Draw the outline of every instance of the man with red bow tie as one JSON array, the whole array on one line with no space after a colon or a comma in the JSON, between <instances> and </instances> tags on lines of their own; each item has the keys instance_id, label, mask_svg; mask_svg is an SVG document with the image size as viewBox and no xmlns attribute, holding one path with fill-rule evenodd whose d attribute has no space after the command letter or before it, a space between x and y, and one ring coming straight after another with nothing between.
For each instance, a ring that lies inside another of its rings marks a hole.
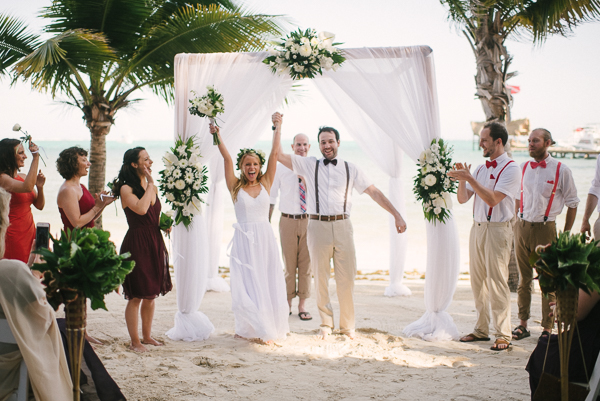
<instances>
[{"instance_id":1,"label":"man with red bow tie","mask_svg":"<svg viewBox=\"0 0 600 401\"><path fill-rule=\"evenodd\" d=\"M477 312L477 321L473 332L461 338L460 342L489 341L490 309L492 323L496 340L491 349L496 351L507 350L511 346L510 316L510 291L508 285L508 267L513 239L512 222L514 215L514 201L519 189L519 169L515 162L505 153L504 147L508 139L508 132L502 123L490 122L485 125L480 134L480 146L483 150L483 156L491 159L477 168L472 176L469 165L457 163L452 171L448 172L448 177L459 181L457 197L459 203L464 204L474 195L474 223L470 234L469 253L471 284Z\"/></svg>"},{"instance_id":2,"label":"man with red bow tie","mask_svg":"<svg viewBox=\"0 0 600 401\"><path fill-rule=\"evenodd\" d=\"M512 331L513 339L518 340L531 336L526 326L530 316L531 298L533 290L533 269L529 263L529 257L538 245L545 245L552 242L556 236L556 227L555 220L566 204L567 210L564 232L571 230L574 222L579 202L575 185L570 169L564 164L551 157L547 150L554 143L549 131L539 127L530 133L528 143L529 154L533 159L521 164L521 174L520 195L515 201L518 220L515 225L515 249L520 275L518 291L518 316L521 323ZM542 336L548 336L552 332L553 320L549 315L551 311L549 303L554 300L554 296L550 294L549 298L542 297Z\"/></svg>"}]
</instances>

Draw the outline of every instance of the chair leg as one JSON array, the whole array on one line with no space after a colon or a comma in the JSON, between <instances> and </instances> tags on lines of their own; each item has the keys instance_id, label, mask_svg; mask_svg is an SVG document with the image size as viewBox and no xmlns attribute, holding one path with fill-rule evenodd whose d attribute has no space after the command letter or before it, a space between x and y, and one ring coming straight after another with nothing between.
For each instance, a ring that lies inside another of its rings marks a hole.
<instances>
[{"instance_id":1,"label":"chair leg","mask_svg":"<svg viewBox=\"0 0 600 401\"><path fill-rule=\"evenodd\" d=\"M28 377L28 371L26 366L25 361L21 361L20 371L19 378L19 385L17 395L18 393L17 401L27 401L28 399L29 382Z\"/></svg>"}]
</instances>

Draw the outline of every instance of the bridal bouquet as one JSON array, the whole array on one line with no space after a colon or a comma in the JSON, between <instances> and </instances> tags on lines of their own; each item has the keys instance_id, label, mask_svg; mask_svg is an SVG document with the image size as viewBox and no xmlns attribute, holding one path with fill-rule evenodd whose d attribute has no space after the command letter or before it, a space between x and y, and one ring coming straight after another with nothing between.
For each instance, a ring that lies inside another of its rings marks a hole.
<instances>
[{"instance_id":1,"label":"bridal bouquet","mask_svg":"<svg viewBox=\"0 0 600 401\"><path fill-rule=\"evenodd\" d=\"M306 78L314 78L317 73L322 75L322 69L336 71L345 60L340 50L334 47L342 43L334 43L335 35L327 32L322 32L318 33L312 29L308 29L304 32L300 30L293 32L286 38L282 38L283 42L273 42L277 46L269 50L270 56L264 59L263 62L271 67L273 73L284 74L290 74L291 78L295 80Z\"/></svg>"},{"instance_id":2,"label":"bridal bouquet","mask_svg":"<svg viewBox=\"0 0 600 401\"><path fill-rule=\"evenodd\" d=\"M413 191L417 199L422 202L423 209L426 219L435 224L437 220L443 223L449 216L449 212L452 207L451 193L456 193L456 182L452 181L447 177L446 172L451 170L452 166L452 161L451 156L453 149L446 144L442 139L434 139L431 143L430 148L422 152L419 158L419 168L418 173L414 180L414 186Z\"/></svg>"},{"instance_id":3,"label":"bridal bouquet","mask_svg":"<svg viewBox=\"0 0 600 401\"><path fill-rule=\"evenodd\" d=\"M20 139L22 143L27 143L31 142L32 138L27 132L28 131L23 131L21 126L18 123L13 126L12 130L16 132L20 132L24 135L18 139ZM43 158L40 153L40 158L44 165L45 166L47 165L46 164Z\"/></svg>"},{"instance_id":4,"label":"bridal bouquet","mask_svg":"<svg viewBox=\"0 0 600 401\"><path fill-rule=\"evenodd\" d=\"M201 205L204 201L199 196L208 192L207 179L207 167L202 165L202 158L198 148L194 142L194 136L185 141L181 137L175 141L175 146L165 153L163 160L166 168L160 172L159 187L167 202L171 204L175 213L174 225L182 223L187 227L191 224L194 214L201 213Z\"/></svg>"},{"instance_id":5,"label":"bridal bouquet","mask_svg":"<svg viewBox=\"0 0 600 401\"><path fill-rule=\"evenodd\" d=\"M213 86L207 86L208 91L206 95L189 100L191 105L188 109L190 114L202 117L208 117L211 123L217 125L215 121L216 116L224 112L224 100L222 94L216 92ZM213 144L216 145L220 144L217 134L213 134ZM191 92L196 96L196 92L192 90Z\"/></svg>"}]
</instances>

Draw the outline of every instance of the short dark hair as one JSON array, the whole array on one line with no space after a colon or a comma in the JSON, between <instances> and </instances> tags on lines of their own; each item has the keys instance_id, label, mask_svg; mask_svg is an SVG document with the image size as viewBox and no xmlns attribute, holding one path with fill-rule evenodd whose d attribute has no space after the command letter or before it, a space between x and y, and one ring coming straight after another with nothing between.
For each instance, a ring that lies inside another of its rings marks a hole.
<instances>
[{"instance_id":1,"label":"short dark hair","mask_svg":"<svg viewBox=\"0 0 600 401\"><path fill-rule=\"evenodd\" d=\"M15 148L22 142L17 139L7 138L0 140L0 174L6 174L12 177L19 170L18 165L16 159L16 155Z\"/></svg>"},{"instance_id":2,"label":"short dark hair","mask_svg":"<svg viewBox=\"0 0 600 401\"><path fill-rule=\"evenodd\" d=\"M325 131L326 132L331 132L335 134L336 140L337 141L339 141L339 133L336 129L332 127L323 126L319 128L318 136L317 138L319 143L320 139L320 134Z\"/></svg>"},{"instance_id":3,"label":"short dark hair","mask_svg":"<svg viewBox=\"0 0 600 401\"><path fill-rule=\"evenodd\" d=\"M490 129L490 135L494 141L501 138L503 146L507 144L508 138L508 132L504 124L499 122L493 121L495 122L489 122L484 125L483 129Z\"/></svg>"},{"instance_id":4,"label":"short dark hair","mask_svg":"<svg viewBox=\"0 0 600 401\"><path fill-rule=\"evenodd\" d=\"M548 141L549 140L551 141L551 145L554 145L556 142L553 140L552 135L549 130L548 130L544 128L537 128L533 130L530 132L538 131L542 131L543 135L544 142Z\"/></svg>"},{"instance_id":5,"label":"short dark hair","mask_svg":"<svg viewBox=\"0 0 600 401\"><path fill-rule=\"evenodd\" d=\"M68 180L75 176L79 169L79 162L78 160L79 156L87 156L88 152L84 149L76 146L65 149L60 152L58 159L56 161L56 166L59 173L65 180Z\"/></svg>"}]
</instances>

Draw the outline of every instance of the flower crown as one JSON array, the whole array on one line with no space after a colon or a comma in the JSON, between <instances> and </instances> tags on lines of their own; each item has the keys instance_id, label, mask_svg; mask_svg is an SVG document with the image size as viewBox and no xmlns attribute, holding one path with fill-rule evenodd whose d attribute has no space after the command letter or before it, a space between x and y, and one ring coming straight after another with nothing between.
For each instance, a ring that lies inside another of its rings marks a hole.
<instances>
[{"instance_id":1,"label":"flower crown","mask_svg":"<svg viewBox=\"0 0 600 401\"><path fill-rule=\"evenodd\" d=\"M237 156L236 166L237 170L240 170L240 163L242 160L244 156L248 154L257 156L259 159L261 164L261 168L265 165L266 161L265 154L262 150L257 150L249 148L245 148L241 149Z\"/></svg>"}]
</instances>

